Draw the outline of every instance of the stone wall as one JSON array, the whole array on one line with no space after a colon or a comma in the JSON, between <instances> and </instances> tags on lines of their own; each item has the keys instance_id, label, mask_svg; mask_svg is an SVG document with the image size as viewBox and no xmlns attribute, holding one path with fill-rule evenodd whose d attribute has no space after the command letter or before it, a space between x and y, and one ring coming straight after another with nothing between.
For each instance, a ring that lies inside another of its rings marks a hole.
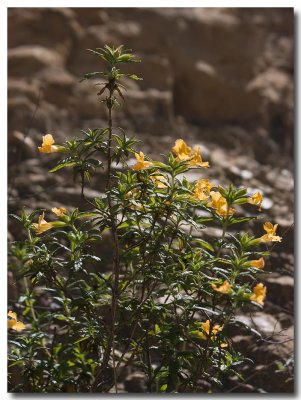
<instances>
[{"instance_id":1,"label":"stone wall","mask_svg":"<svg viewBox=\"0 0 301 400\"><path fill-rule=\"evenodd\" d=\"M177 126L175 119L179 116L199 125L217 125L230 124L239 125L251 130L261 137L273 139L288 151L292 148L293 116L293 9L203 8L124 8L120 9L62 8L11 8L8 13L8 67L9 129L35 132L56 131L70 135L73 129L81 129L84 124L96 119L102 119L105 115L96 100L97 87L92 86L99 81L79 83L81 76L87 72L102 69L103 65L85 49L100 47L107 43L132 48L144 61L140 64L129 67L143 77L143 82L124 82L128 85L127 100L124 107L118 111L118 115L139 130L160 135Z\"/></svg>"}]
</instances>

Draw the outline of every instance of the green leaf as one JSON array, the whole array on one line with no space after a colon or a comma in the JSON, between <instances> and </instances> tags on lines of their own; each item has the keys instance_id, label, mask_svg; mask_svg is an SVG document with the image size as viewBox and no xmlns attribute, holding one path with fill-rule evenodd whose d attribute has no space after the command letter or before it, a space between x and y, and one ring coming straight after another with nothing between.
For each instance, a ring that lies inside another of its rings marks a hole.
<instances>
[{"instance_id":1,"label":"green leaf","mask_svg":"<svg viewBox=\"0 0 301 400\"><path fill-rule=\"evenodd\" d=\"M85 160L85 163L92 165L96 167L98 167L102 165L103 164L100 160L94 159L89 159Z\"/></svg>"},{"instance_id":2,"label":"green leaf","mask_svg":"<svg viewBox=\"0 0 301 400\"><path fill-rule=\"evenodd\" d=\"M238 199L240 197L242 197L246 195L247 193L247 188L240 188L242 189L238 189L235 194L235 198Z\"/></svg>"},{"instance_id":3,"label":"green leaf","mask_svg":"<svg viewBox=\"0 0 301 400\"><path fill-rule=\"evenodd\" d=\"M20 349L25 349L27 347L26 344L11 340L7 341L11 344L15 345L17 347L22 348Z\"/></svg>"},{"instance_id":4,"label":"green leaf","mask_svg":"<svg viewBox=\"0 0 301 400\"><path fill-rule=\"evenodd\" d=\"M167 389L168 384L167 386L167 384L163 384L160 388L161 393L162 392L165 392Z\"/></svg>"},{"instance_id":5,"label":"green leaf","mask_svg":"<svg viewBox=\"0 0 301 400\"><path fill-rule=\"evenodd\" d=\"M81 342L91 338L91 336L89 335L87 336L85 336L75 341L74 344L77 344Z\"/></svg>"},{"instance_id":6,"label":"green leaf","mask_svg":"<svg viewBox=\"0 0 301 400\"><path fill-rule=\"evenodd\" d=\"M98 75L103 74L103 72L92 72L90 73L86 73L80 81L81 82L85 80L89 80L89 79L93 78Z\"/></svg>"},{"instance_id":7,"label":"green leaf","mask_svg":"<svg viewBox=\"0 0 301 400\"><path fill-rule=\"evenodd\" d=\"M77 217L77 219L82 219L91 217L96 216L99 214L95 212L80 212Z\"/></svg>"},{"instance_id":8,"label":"green leaf","mask_svg":"<svg viewBox=\"0 0 301 400\"><path fill-rule=\"evenodd\" d=\"M143 80L143 78L141 78L136 75L132 74L133 75L128 75L128 76L130 79L138 81L139 80Z\"/></svg>"},{"instance_id":9,"label":"green leaf","mask_svg":"<svg viewBox=\"0 0 301 400\"><path fill-rule=\"evenodd\" d=\"M203 247L212 252L214 252L214 248L206 241L202 239L194 239L194 243L195 242L199 244Z\"/></svg>"},{"instance_id":10,"label":"green leaf","mask_svg":"<svg viewBox=\"0 0 301 400\"><path fill-rule=\"evenodd\" d=\"M75 317L68 317L62 314L55 314L54 317L59 320L64 321L71 322L69 321L74 321L75 319Z\"/></svg>"},{"instance_id":11,"label":"green leaf","mask_svg":"<svg viewBox=\"0 0 301 400\"><path fill-rule=\"evenodd\" d=\"M16 365L24 365L24 359L22 358L20 359L19 359L15 361L8 365L9 369L10 368Z\"/></svg>"},{"instance_id":12,"label":"green leaf","mask_svg":"<svg viewBox=\"0 0 301 400\"><path fill-rule=\"evenodd\" d=\"M59 162L55 167L48 171L51 173L55 172L63 168L67 167L71 167L79 164L79 162L77 161L75 161L67 159Z\"/></svg>"},{"instance_id":13,"label":"green leaf","mask_svg":"<svg viewBox=\"0 0 301 400\"><path fill-rule=\"evenodd\" d=\"M135 221L129 220L128 220L117 226L117 229L122 229L137 225Z\"/></svg>"},{"instance_id":14,"label":"green leaf","mask_svg":"<svg viewBox=\"0 0 301 400\"><path fill-rule=\"evenodd\" d=\"M228 225L232 225L233 224L245 222L253 220L257 220L258 218L257 216L253 216L251 217L234 217L236 218L230 217L228 220Z\"/></svg>"},{"instance_id":15,"label":"green leaf","mask_svg":"<svg viewBox=\"0 0 301 400\"><path fill-rule=\"evenodd\" d=\"M96 51L92 49L87 49L87 51L89 51L94 54L98 56L99 56L103 55L97 51Z\"/></svg>"}]
</instances>

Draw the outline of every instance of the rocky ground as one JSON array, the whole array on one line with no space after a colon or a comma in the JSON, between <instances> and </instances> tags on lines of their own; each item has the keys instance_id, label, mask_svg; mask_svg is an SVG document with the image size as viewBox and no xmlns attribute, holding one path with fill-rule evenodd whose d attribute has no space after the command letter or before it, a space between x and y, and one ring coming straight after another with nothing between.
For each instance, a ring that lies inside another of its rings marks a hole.
<instances>
[{"instance_id":1,"label":"rocky ground","mask_svg":"<svg viewBox=\"0 0 301 400\"><path fill-rule=\"evenodd\" d=\"M103 66L85 49L100 47L106 44L123 44L134 51L142 59L143 63L130 65L132 72L144 78L140 82L124 81L127 87L126 102L115 113L115 125L123 127L129 136L135 134L143 141L141 149L151 157L158 160L160 154L170 150L176 138L184 138L190 145L201 144L203 157L212 167L206 171L206 176L223 184L230 182L260 190L264 196L262 218L278 224L283 241L275 246L267 263L265 281L268 288L268 298L263 312L240 316L263 334L264 339L257 341L242 333L235 337L236 346L255 360L256 367L250 365L245 372L246 380L243 384L233 381L226 382L227 390L235 392L293 392L292 368L288 361L293 354L294 233L293 194L294 189L293 162L293 29L294 18L292 9L99 9L69 8L51 9L11 8L8 13L8 153L9 175L8 202L10 212L19 213L23 205L29 208L59 206L73 207L80 205L80 189L73 183L70 175L47 174L47 170L55 163L56 155L40 156L36 149L44 133L52 133L58 143L79 134L81 129L105 126L106 113L96 97L98 80L78 83L83 73L100 70ZM123 390L136 391L144 385L140 378L130 371ZM92 198L103 190L103 174L99 173L87 194ZM19 227L9 222L9 241L20 238ZM253 227L254 234L262 234L257 225ZM199 178L191 174L190 179Z\"/></svg>"}]
</instances>

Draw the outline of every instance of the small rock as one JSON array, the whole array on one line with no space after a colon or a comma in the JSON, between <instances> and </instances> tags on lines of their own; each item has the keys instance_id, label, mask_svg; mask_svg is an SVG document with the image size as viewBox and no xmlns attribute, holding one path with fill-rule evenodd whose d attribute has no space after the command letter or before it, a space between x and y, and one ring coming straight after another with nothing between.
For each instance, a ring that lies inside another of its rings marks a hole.
<instances>
[{"instance_id":1,"label":"small rock","mask_svg":"<svg viewBox=\"0 0 301 400\"><path fill-rule=\"evenodd\" d=\"M261 209L267 210L272 208L274 204L272 200L270 198L264 197L262 203L261 207L263 208Z\"/></svg>"},{"instance_id":2,"label":"small rock","mask_svg":"<svg viewBox=\"0 0 301 400\"><path fill-rule=\"evenodd\" d=\"M128 90L126 94L127 99L125 103L124 112L131 118L135 118L136 123L139 123L139 120L144 120L150 118L155 115L157 116L157 119L171 121L173 113L172 106L172 96L170 92L166 91L160 91L156 89L150 89L145 91L138 91ZM161 131L158 131L157 134L161 135ZM156 134L154 131L153 134Z\"/></svg>"},{"instance_id":3,"label":"small rock","mask_svg":"<svg viewBox=\"0 0 301 400\"><path fill-rule=\"evenodd\" d=\"M11 76L17 76L32 75L41 69L45 67L52 66L63 67L63 60L59 53L51 49L40 46L30 46L24 45L8 50L8 66Z\"/></svg>"},{"instance_id":4,"label":"small rock","mask_svg":"<svg viewBox=\"0 0 301 400\"><path fill-rule=\"evenodd\" d=\"M241 169L241 177L246 180L252 179L254 175L253 174L251 171L243 169L242 171Z\"/></svg>"}]
</instances>

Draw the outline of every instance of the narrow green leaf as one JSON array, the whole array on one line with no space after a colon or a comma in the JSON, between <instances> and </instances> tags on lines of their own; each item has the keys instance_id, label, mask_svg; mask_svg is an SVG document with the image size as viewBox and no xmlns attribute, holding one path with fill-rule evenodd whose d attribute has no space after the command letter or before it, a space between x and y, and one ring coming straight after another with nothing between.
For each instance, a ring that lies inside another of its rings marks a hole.
<instances>
[{"instance_id":1,"label":"narrow green leaf","mask_svg":"<svg viewBox=\"0 0 301 400\"><path fill-rule=\"evenodd\" d=\"M63 168L67 167L71 167L79 164L78 161L65 161L67 162L61 161L59 164L50 170L48 171L51 173L55 172Z\"/></svg>"}]
</instances>

